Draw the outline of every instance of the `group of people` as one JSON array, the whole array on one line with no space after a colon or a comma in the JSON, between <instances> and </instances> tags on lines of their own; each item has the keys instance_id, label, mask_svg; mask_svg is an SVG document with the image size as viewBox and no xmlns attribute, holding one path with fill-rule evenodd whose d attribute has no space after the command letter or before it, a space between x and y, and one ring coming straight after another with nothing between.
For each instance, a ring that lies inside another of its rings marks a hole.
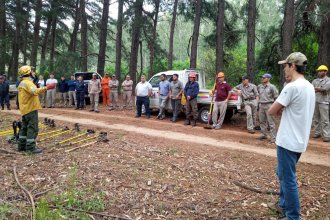
<instances>
[{"instance_id":1,"label":"group of people","mask_svg":"<svg viewBox=\"0 0 330 220\"><path fill-rule=\"evenodd\" d=\"M109 73L105 73L101 81L96 73L92 73L92 78L86 86L83 75L71 76L70 80L66 80L64 76L61 76L60 82L55 78L53 73L51 73L46 81L42 75L39 76L39 79L36 84L38 88L42 88L50 84L54 84L57 86L53 89L47 90L47 93L43 93L39 95L40 102L43 108L47 107L51 109L55 107L57 92L60 99L60 105L63 107L75 107L77 110L85 108L85 92L90 97L91 107L90 111L99 112L98 103L99 105L99 97L102 92L103 104L108 107L110 111L119 108L118 95L119 81L117 80L115 75L109 78ZM123 108L132 109L132 91L133 81L131 80L129 74L122 83L124 104Z\"/></svg>"}]
</instances>

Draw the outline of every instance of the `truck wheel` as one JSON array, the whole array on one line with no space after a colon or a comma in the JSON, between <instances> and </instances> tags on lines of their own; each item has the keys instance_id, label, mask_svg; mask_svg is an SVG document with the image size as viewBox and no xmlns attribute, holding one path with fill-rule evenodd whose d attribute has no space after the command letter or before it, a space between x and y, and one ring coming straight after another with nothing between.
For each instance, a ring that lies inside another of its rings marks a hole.
<instances>
[{"instance_id":1,"label":"truck wheel","mask_svg":"<svg viewBox=\"0 0 330 220\"><path fill-rule=\"evenodd\" d=\"M204 106L200 108L198 116L199 121L206 124L208 123L208 116L209 110L209 106Z\"/></svg>"},{"instance_id":2,"label":"truck wheel","mask_svg":"<svg viewBox=\"0 0 330 220\"><path fill-rule=\"evenodd\" d=\"M232 118L234 111L233 109L227 109L225 116L224 121L228 121L226 122L230 121L231 117Z\"/></svg>"}]
</instances>

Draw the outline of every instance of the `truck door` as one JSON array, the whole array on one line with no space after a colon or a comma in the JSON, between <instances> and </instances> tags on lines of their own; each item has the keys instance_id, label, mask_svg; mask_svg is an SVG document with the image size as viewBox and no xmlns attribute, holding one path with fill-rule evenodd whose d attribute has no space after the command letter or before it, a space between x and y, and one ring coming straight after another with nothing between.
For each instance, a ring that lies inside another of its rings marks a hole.
<instances>
[{"instance_id":1,"label":"truck door","mask_svg":"<svg viewBox=\"0 0 330 220\"><path fill-rule=\"evenodd\" d=\"M159 84L161 80L160 77L160 75L154 75L149 81L152 87L152 91L150 99L150 108L153 109L158 109L159 107Z\"/></svg>"}]
</instances>

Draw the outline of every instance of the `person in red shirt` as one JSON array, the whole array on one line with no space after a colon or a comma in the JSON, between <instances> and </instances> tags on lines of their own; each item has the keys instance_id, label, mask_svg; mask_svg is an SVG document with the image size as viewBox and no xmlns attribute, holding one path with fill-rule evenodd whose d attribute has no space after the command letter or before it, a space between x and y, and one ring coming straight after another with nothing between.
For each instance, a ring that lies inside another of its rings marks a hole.
<instances>
[{"instance_id":1,"label":"person in red shirt","mask_svg":"<svg viewBox=\"0 0 330 220\"><path fill-rule=\"evenodd\" d=\"M225 81L224 82L225 75L222 71L217 74L217 81L215 87L211 92L212 96L213 96L215 92L215 99L213 111L212 116L213 125L212 128L215 129L220 129L223 123L226 112L227 107L227 103L231 95L231 91L232 89L230 85ZM219 114L220 111L220 116Z\"/></svg>"},{"instance_id":2,"label":"person in red shirt","mask_svg":"<svg viewBox=\"0 0 330 220\"><path fill-rule=\"evenodd\" d=\"M103 104L105 106L110 106L110 92L109 83L110 79L109 77L109 73L106 72L104 75L103 79L102 77L101 86L102 90Z\"/></svg>"}]
</instances>

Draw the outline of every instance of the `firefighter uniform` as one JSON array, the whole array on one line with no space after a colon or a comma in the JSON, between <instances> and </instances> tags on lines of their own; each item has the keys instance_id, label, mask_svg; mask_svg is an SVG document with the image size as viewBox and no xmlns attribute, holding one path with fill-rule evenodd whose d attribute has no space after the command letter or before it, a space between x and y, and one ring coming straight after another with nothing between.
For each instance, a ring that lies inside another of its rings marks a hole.
<instances>
[{"instance_id":1,"label":"firefighter uniform","mask_svg":"<svg viewBox=\"0 0 330 220\"><path fill-rule=\"evenodd\" d=\"M38 133L38 111L41 107L38 95L47 92L47 87L37 88L33 82L32 78L30 76L31 70L31 66L22 66L19 71L22 77L22 81L20 83L18 87L18 98L20 105L20 112L22 116L22 126L19 133L18 148L19 151L30 151L33 153L40 153L41 151L36 148L36 140Z\"/></svg>"}]
</instances>

